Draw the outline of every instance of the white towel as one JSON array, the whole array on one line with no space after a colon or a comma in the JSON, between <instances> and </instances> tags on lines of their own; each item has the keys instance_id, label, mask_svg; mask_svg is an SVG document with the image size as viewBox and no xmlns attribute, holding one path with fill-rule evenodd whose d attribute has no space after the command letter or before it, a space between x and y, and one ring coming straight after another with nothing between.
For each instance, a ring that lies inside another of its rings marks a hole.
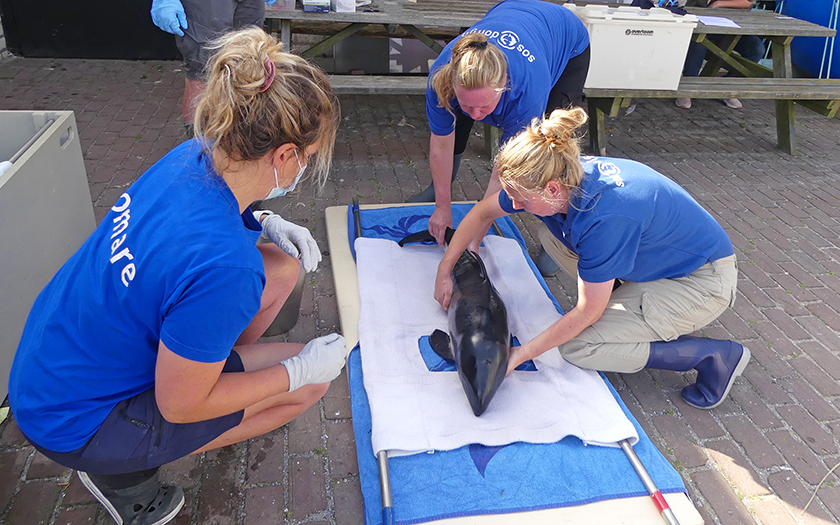
<instances>
[{"instance_id":1,"label":"white towel","mask_svg":"<svg viewBox=\"0 0 840 525\"><path fill-rule=\"evenodd\" d=\"M422 359L417 341L437 329L447 330L447 315L433 297L434 277L444 250L438 246L410 245L401 248L391 240L360 238L355 243L359 283L360 303L359 333L364 383L371 409L373 453L388 449L393 456L436 450L451 450L472 443L496 446L517 442L551 443L573 434L589 444L613 446L618 441L629 437L634 444L639 437L597 372L581 369L565 361L554 349L534 359L538 372L515 371L507 376L486 411L479 417L474 416L456 372L430 372ZM506 305L511 333L524 345L561 317L530 269L516 240L487 236L481 254L490 278Z\"/></svg>"}]
</instances>

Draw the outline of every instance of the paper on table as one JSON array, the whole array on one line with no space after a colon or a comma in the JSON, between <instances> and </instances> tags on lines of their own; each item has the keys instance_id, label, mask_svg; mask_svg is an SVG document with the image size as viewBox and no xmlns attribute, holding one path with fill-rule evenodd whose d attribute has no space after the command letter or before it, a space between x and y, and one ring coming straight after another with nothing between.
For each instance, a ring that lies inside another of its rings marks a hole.
<instances>
[{"instance_id":1,"label":"paper on table","mask_svg":"<svg viewBox=\"0 0 840 525\"><path fill-rule=\"evenodd\" d=\"M702 16L698 16L697 19L705 25L724 27L740 28L740 26L736 23L730 19L724 17Z\"/></svg>"}]
</instances>

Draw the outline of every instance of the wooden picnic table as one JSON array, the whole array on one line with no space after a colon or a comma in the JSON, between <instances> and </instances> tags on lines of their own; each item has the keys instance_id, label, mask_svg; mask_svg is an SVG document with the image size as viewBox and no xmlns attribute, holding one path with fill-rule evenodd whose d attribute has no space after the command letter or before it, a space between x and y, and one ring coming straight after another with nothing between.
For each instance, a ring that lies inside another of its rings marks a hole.
<instances>
[{"instance_id":1,"label":"wooden picnic table","mask_svg":"<svg viewBox=\"0 0 840 525\"><path fill-rule=\"evenodd\" d=\"M279 22L280 39L286 50L291 48L291 36L294 29L306 33L308 25L330 23L337 26L332 35L299 54L305 58L311 58L326 51L340 41L361 31L371 25L384 26L387 35L397 37L403 35L400 30L421 41L438 53L443 49L428 33L434 32L434 28L454 29L453 37L479 20L498 1L490 0L465 0L456 2L439 0L422 0L418 3L401 0L374 0L371 5L358 8L356 12L346 13L331 12L327 13L304 12L298 7L293 11L268 8L265 14L270 26Z\"/></svg>"}]
</instances>

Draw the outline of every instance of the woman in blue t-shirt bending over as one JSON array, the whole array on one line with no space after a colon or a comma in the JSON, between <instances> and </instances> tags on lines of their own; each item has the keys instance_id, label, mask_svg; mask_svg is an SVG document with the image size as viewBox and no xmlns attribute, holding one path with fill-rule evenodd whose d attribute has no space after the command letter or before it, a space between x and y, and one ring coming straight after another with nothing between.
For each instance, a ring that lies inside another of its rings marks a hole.
<instances>
[{"instance_id":1,"label":"woman in blue t-shirt bending over","mask_svg":"<svg viewBox=\"0 0 840 525\"><path fill-rule=\"evenodd\" d=\"M250 203L291 192L310 163L322 184L332 153L338 120L338 104L324 73L299 57L283 52L277 41L256 27L223 35L214 45L217 52L208 67L208 86L195 114L197 138L181 144L148 170L122 194L95 231L42 291L31 310L10 374L9 401L19 428L40 452L60 464L77 470L81 481L119 524L158 525L172 520L185 501L180 487L159 485L157 474L159 466L184 456L236 443L274 430L297 417L320 399L343 366L346 352L343 337L333 333L306 343L254 344L277 315L303 271L313 271L322 257L309 231L270 212L251 212ZM256 244L262 232L275 243Z\"/></svg>"},{"instance_id":2,"label":"woman in blue t-shirt bending over","mask_svg":"<svg viewBox=\"0 0 840 525\"><path fill-rule=\"evenodd\" d=\"M453 285L450 273L459 254L485 233L492 220L514 212L528 211L543 221L540 238L549 255L578 282L578 299L575 307L537 337L512 350L509 372L525 361L557 347L565 359L583 368L629 374L647 368L681 371L697 369L697 382L682 389L683 400L694 407L708 409L719 406L749 361L750 352L739 343L685 335L706 326L735 302L737 270L733 246L723 228L680 186L647 166L628 160L580 156L574 130L588 118L581 108L554 111L548 119L537 120L501 148L496 162L502 189L478 203L461 222L440 264L435 282L435 298L448 310Z\"/></svg>"},{"instance_id":3,"label":"woman in blue t-shirt bending over","mask_svg":"<svg viewBox=\"0 0 840 525\"><path fill-rule=\"evenodd\" d=\"M451 206L451 183L457 173L474 121L483 122L502 129L501 143L505 142L527 126L533 118L548 114L554 109L580 105L583 95L583 88L590 62L589 37L586 28L573 12L563 6L537 0L506 0L491 8L483 18L446 46L432 66L426 94L426 111L431 133L430 146L430 164L432 184L427 190L410 198L408 202L436 202L436 208L429 222L431 232L442 245L445 228L452 225ZM498 175L494 169L485 196L499 190Z\"/></svg>"}]
</instances>

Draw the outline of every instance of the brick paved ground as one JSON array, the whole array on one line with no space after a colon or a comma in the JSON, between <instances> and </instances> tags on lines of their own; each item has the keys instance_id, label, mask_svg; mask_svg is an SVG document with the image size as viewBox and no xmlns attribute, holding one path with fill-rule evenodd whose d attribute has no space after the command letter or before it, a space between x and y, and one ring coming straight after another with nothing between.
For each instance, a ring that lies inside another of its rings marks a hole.
<instances>
[{"instance_id":1,"label":"brick paved ground","mask_svg":"<svg viewBox=\"0 0 840 525\"><path fill-rule=\"evenodd\" d=\"M680 183L718 218L734 241L742 269L737 306L702 332L712 337L734 338L748 345L755 357L725 403L711 412L687 407L678 392L690 379L668 371L611 376L611 380L654 441L682 474L691 496L707 523L740 524L840 523L840 483L832 474L805 514L800 513L820 480L840 459L840 206L840 122L797 108L800 155L794 158L776 150L772 102L746 101L743 111L728 110L718 101L696 101L691 111L677 110L669 100L639 102L634 113L610 121L612 154L646 162ZM175 523L186 524L362 524L362 512L346 379L341 377L317 406L285 428L247 443L175 462L165 468L165 477L184 486L188 502ZM0 64L0 109L73 109L79 125L91 194L98 220L134 178L183 138L178 115L182 82L177 63L30 59L10 59ZM349 97L342 100L343 118L331 180L319 197L306 190L299 200L280 200L275 210L312 229L323 250L327 249L323 208L348 203L355 194L365 203L400 201L428 184L427 135L421 97ZM15 524L104 524L110 522L71 472L45 459L28 446L11 420L0 425L0 522ZM299 322L283 339L302 341L337 329L338 317L329 257L308 279ZM466 154L454 192L457 198L480 198L490 167L478 136ZM566 309L573 302L574 286L566 277L550 283ZM535 219L523 216L519 221L534 255Z\"/></svg>"}]
</instances>

